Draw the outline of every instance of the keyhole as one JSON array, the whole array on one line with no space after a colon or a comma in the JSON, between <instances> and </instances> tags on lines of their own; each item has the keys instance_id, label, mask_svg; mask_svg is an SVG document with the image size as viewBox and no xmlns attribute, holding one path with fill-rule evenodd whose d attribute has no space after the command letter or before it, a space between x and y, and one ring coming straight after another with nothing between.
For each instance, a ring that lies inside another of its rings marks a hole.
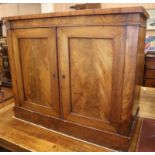
<instances>
[{"instance_id":1,"label":"keyhole","mask_svg":"<svg viewBox=\"0 0 155 155\"><path fill-rule=\"evenodd\" d=\"M53 78L56 78L56 74L53 74Z\"/></svg>"},{"instance_id":2,"label":"keyhole","mask_svg":"<svg viewBox=\"0 0 155 155\"><path fill-rule=\"evenodd\" d=\"M62 78L65 79L65 75L62 75Z\"/></svg>"}]
</instances>

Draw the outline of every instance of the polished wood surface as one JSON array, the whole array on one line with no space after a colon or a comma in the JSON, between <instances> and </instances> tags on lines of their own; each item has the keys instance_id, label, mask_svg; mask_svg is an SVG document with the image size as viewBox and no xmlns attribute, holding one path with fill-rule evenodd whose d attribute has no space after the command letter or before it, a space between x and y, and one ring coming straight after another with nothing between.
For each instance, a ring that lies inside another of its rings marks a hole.
<instances>
[{"instance_id":1,"label":"polished wood surface","mask_svg":"<svg viewBox=\"0 0 155 155\"><path fill-rule=\"evenodd\" d=\"M14 44L13 48L15 57L15 62L17 75L17 84L16 91L19 95L18 101L17 101L20 105L30 109L34 110L54 116L59 116L59 96L58 92L57 63L56 52L55 29L29 29L27 30L17 30L13 32L13 44Z\"/></svg>"},{"instance_id":2,"label":"polished wood surface","mask_svg":"<svg viewBox=\"0 0 155 155\"><path fill-rule=\"evenodd\" d=\"M7 104L3 102L3 108L0 107L0 146L12 151L22 151L49 152L105 152L114 151L104 147L98 146L94 144L82 141L68 136L63 134L51 131L45 128L40 127L30 123L22 121L13 117L13 108L14 104L12 102L14 101L8 101Z\"/></svg>"},{"instance_id":3,"label":"polished wood surface","mask_svg":"<svg viewBox=\"0 0 155 155\"><path fill-rule=\"evenodd\" d=\"M50 53L42 52L42 51L46 50L47 52L47 39L31 39L27 38L29 39L20 39L19 43L19 47L21 52L21 57L23 76L24 80L23 78L25 93L25 97L28 102L30 102L49 107L50 105L51 107L51 89L50 74L49 69L50 67L48 58L50 57L49 54ZM45 74L46 76L46 77L44 76Z\"/></svg>"},{"instance_id":4,"label":"polished wood surface","mask_svg":"<svg viewBox=\"0 0 155 155\"><path fill-rule=\"evenodd\" d=\"M8 18L6 22L8 38L10 63L12 67L13 86L16 102L14 109L15 117L64 133L77 138L118 150L127 151L130 146L132 134L135 132L137 116L139 108L140 86L142 82L143 75L145 26L147 17L143 9L139 7L140 8L99 10L86 10L81 12L54 14L45 14L37 16L28 16Z\"/></svg>"},{"instance_id":5,"label":"polished wood surface","mask_svg":"<svg viewBox=\"0 0 155 155\"><path fill-rule=\"evenodd\" d=\"M136 13L134 14L138 13L142 14L146 17L149 17L149 15L143 7L126 7L122 8L115 8L109 9L111 8L105 9L91 9L83 10L63 12L46 13L42 14L30 15L14 16L8 17L3 17L2 20L9 20L26 19L41 18L56 17L69 16L86 15L90 15L105 14L105 15L108 14L121 14Z\"/></svg>"},{"instance_id":6,"label":"polished wood surface","mask_svg":"<svg viewBox=\"0 0 155 155\"><path fill-rule=\"evenodd\" d=\"M155 79L144 79L144 85L148 87L155 87Z\"/></svg>"},{"instance_id":7,"label":"polished wood surface","mask_svg":"<svg viewBox=\"0 0 155 155\"><path fill-rule=\"evenodd\" d=\"M84 15L76 17L66 17L48 18L44 18L44 22L43 23L42 19L38 18L34 20L35 19L20 20L10 21L10 23L9 24L6 20L6 24L12 29L31 28L37 28L35 27L41 28L54 27L56 26L61 27L80 26L98 26L100 25L105 26L109 25L110 26L122 26L133 25L137 26L142 25L140 26L146 27L146 25L145 18L142 18L140 14L124 14L126 15L121 14L111 15L112 14L104 15L100 14L102 15L90 15L88 19L88 15Z\"/></svg>"},{"instance_id":8,"label":"polished wood surface","mask_svg":"<svg viewBox=\"0 0 155 155\"><path fill-rule=\"evenodd\" d=\"M14 99L6 101L8 102L3 102L3 104L0 104L0 121L0 134L0 146L12 151L34 151L39 152L43 151L47 152L50 151L52 152L57 151L61 152L66 151L74 152L81 151L87 151L85 152L92 151L98 151L102 152L109 151L114 151L107 148L102 147L76 139L61 134L56 132L50 131L49 130L21 120L17 119L13 117L13 110L14 103L13 105ZM145 117L149 117L150 115L150 109L153 107L148 104L145 104L151 102L153 106L155 89L149 88L146 90L141 90L141 110L140 110L142 118L146 112ZM139 130L141 130L141 124L142 120L141 118L138 122L138 126L137 126L135 134L134 133L133 138L129 151L136 151L137 147L137 142L139 138ZM155 109L152 114L154 113L154 119L155 117ZM142 108L143 105L145 105L145 108ZM6 130L3 129L5 128ZM11 130L11 135L10 133ZM55 140L58 139L60 140ZM35 141L34 143L32 142Z\"/></svg>"},{"instance_id":9,"label":"polished wood surface","mask_svg":"<svg viewBox=\"0 0 155 155\"><path fill-rule=\"evenodd\" d=\"M155 78L155 70L148 70L145 72L145 76L148 78Z\"/></svg>"},{"instance_id":10,"label":"polished wood surface","mask_svg":"<svg viewBox=\"0 0 155 155\"><path fill-rule=\"evenodd\" d=\"M136 119L134 118L138 115L140 102L140 96L141 88L143 81L144 65L144 56L145 58L144 51L144 47L145 33L145 29L141 27L139 30L140 32L138 36L139 40L136 41L138 41L138 45L136 48L135 46L130 44L130 46L128 47L132 48L132 52L133 51L137 48L137 50L140 51L136 54L138 55L132 55L132 53L130 58L132 59L132 57L136 57L136 60L135 60L137 64L135 70L136 68L135 81L132 81L135 83L135 87L133 89L131 88L134 95L133 105L132 110L132 118L130 119ZM128 97L129 100L133 97L129 96ZM128 112L126 110L126 114L129 114ZM131 72L134 76L134 72L133 74L131 70ZM130 117L129 115L127 116ZM134 33L133 31L132 33ZM130 34L130 31L129 32ZM131 74L130 75L131 77Z\"/></svg>"},{"instance_id":11,"label":"polished wood surface","mask_svg":"<svg viewBox=\"0 0 155 155\"><path fill-rule=\"evenodd\" d=\"M21 120L15 118L12 110L14 105L13 103L15 99L11 98L13 99L7 101L0 104L0 146L1 146L12 151L38 151L36 152L43 151L71 151L69 152L76 151L103 151L101 152L108 151L114 151L107 148L102 147L78 140L49 130ZM154 118L155 120L155 107L154 103L155 97L155 90L154 88L150 88L142 87L141 90L140 111L140 116L146 118ZM136 151L137 149L137 141L139 138L139 130L141 130L141 125L142 119L140 119L138 123L138 126L134 135L133 134L133 138L129 151ZM5 128L6 130L3 129ZM44 136L39 136L42 135ZM46 138L49 137L51 138ZM58 139L60 140L55 140ZM32 142L35 141L34 143ZM63 142L65 143L60 143Z\"/></svg>"},{"instance_id":12,"label":"polished wood surface","mask_svg":"<svg viewBox=\"0 0 155 155\"><path fill-rule=\"evenodd\" d=\"M132 139L129 150L127 151L132 152L137 152L137 148L139 144L139 139L141 135L142 124L143 122L143 118L138 118L136 128L135 128L133 133L135 134L131 135Z\"/></svg>"},{"instance_id":13,"label":"polished wood surface","mask_svg":"<svg viewBox=\"0 0 155 155\"><path fill-rule=\"evenodd\" d=\"M155 88L147 87L142 87L141 92L140 107L140 111L139 115L140 117L149 118L155 119Z\"/></svg>"},{"instance_id":14,"label":"polished wood surface","mask_svg":"<svg viewBox=\"0 0 155 155\"><path fill-rule=\"evenodd\" d=\"M2 102L0 102L0 109L5 108L5 106L9 105L10 104L14 102L14 96L13 96L13 93L11 88L5 88L5 87L2 87L3 92L4 91L4 95L6 95L7 96L7 98L5 98L5 100L2 101ZM9 94L9 97L8 97L8 94ZM7 94L7 95L6 94Z\"/></svg>"},{"instance_id":15,"label":"polished wood surface","mask_svg":"<svg viewBox=\"0 0 155 155\"><path fill-rule=\"evenodd\" d=\"M71 91L71 105L67 105L70 107L72 113L79 115L101 120L102 121L109 122L110 116L110 105L112 82L112 72L113 52L112 47L113 49L112 40L110 39L90 39L92 38L86 39L81 38L75 39L74 38L69 41L70 47L70 61ZM100 54L101 50L105 50L107 52ZM107 107L106 112L104 108L104 107ZM104 82L108 79L107 83ZM91 57L86 57L89 55ZM80 68L80 74L76 74L79 73ZM91 48L88 50L86 49ZM87 30L90 31L90 29ZM103 62L104 59L104 64Z\"/></svg>"},{"instance_id":16,"label":"polished wood surface","mask_svg":"<svg viewBox=\"0 0 155 155\"><path fill-rule=\"evenodd\" d=\"M125 47L119 42L121 42L125 44L123 36L125 35L125 29L121 28L111 27L80 27L78 28L62 28L58 29L59 36L59 40L60 70L60 75L65 76L65 81L62 77L60 81L62 88L62 101L64 112L64 117L68 120L82 124L95 127L99 129L103 129L115 132L117 131L116 123L120 123L120 116L121 106L119 106L122 87L123 67L123 59L120 59L120 55L124 56L123 51ZM112 76L118 73L119 71L119 75L115 77ZM118 92L115 92L117 88ZM113 121L115 124L113 127ZM101 52L104 50L106 52ZM67 48L66 43L68 46Z\"/></svg>"},{"instance_id":17,"label":"polished wood surface","mask_svg":"<svg viewBox=\"0 0 155 155\"><path fill-rule=\"evenodd\" d=\"M150 58L151 58L149 62L149 60L147 61L145 62L146 68L151 69L155 69L155 59L154 61L155 57L154 59L155 56L152 55ZM149 57L147 58L149 59ZM152 60L152 61L151 62L151 60Z\"/></svg>"},{"instance_id":18,"label":"polished wood surface","mask_svg":"<svg viewBox=\"0 0 155 155\"><path fill-rule=\"evenodd\" d=\"M155 53L154 51L150 52L152 51L148 51L145 56L145 67L144 67L145 69L144 74L144 78L143 82L144 86L149 87L154 87L155 89Z\"/></svg>"},{"instance_id":19,"label":"polished wood surface","mask_svg":"<svg viewBox=\"0 0 155 155\"><path fill-rule=\"evenodd\" d=\"M11 98L13 98L13 92L11 88L3 87L1 87L0 101L0 103L1 103Z\"/></svg>"},{"instance_id":20,"label":"polished wood surface","mask_svg":"<svg viewBox=\"0 0 155 155\"><path fill-rule=\"evenodd\" d=\"M87 124L85 125L79 123L75 123L71 121L60 119L54 118L56 117L51 117L44 115L41 114L34 111L31 111L25 108L21 107L14 107L15 117L22 119L26 121L31 122L35 124L43 126L47 128L75 137L82 140L94 143L98 145L104 146L110 148L121 151L127 151L130 145L131 138L111 132L107 132L106 130L97 130L96 128L90 127ZM133 132L133 131L134 130L130 131Z\"/></svg>"}]
</instances>

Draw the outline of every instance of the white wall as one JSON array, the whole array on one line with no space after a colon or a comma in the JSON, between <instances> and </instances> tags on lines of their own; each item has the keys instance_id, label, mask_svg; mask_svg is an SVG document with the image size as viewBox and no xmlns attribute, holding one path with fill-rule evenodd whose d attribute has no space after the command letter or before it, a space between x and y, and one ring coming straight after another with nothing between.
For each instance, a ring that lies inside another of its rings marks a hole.
<instances>
[{"instance_id":1,"label":"white wall","mask_svg":"<svg viewBox=\"0 0 155 155\"><path fill-rule=\"evenodd\" d=\"M22 4L22 3L20 4L16 3L14 4L0 4L0 20L2 17L11 16L23 15L30 14L36 14L41 13L41 5L40 3L32 4L34 3L30 4L31 3L27 4ZM3 26L3 36L6 36L6 33L5 26Z\"/></svg>"},{"instance_id":2,"label":"white wall","mask_svg":"<svg viewBox=\"0 0 155 155\"><path fill-rule=\"evenodd\" d=\"M19 14L18 5L16 4L0 4L0 18L3 17L7 16L11 16L18 15Z\"/></svg>"},{"instance_id":3,"label":"white wall","mask_svg":"<svg viewBox=\"0 0 155 155\"><path fill-rule=\"evenodd\" d=\"M102 3L102 8L108 8L123 7L131 7L138 6L142 6L147 9L154 9L155 7L155 3ZM54 6L54 11L68 11L73 10L75 9L70 9L70 6L75 5L77 4L75 3L55 3Z\"/></svg>"},{"instance_id":4,"label":"white wall","mask_svg":"<svg viewBox=\"0 0 155 155\"><path fill-rule=\"evenodd\" d=\"M0 20L2 16L3 17L10 16L21 15L32 14L36 14L41 13L41 7L40 3L24 4L20 3L22 4L15 3L13 4L0 4Z\"/></svg>"},{"instance_id":5,"label":"white wall","mask_svg":"<svg viewBox=\"0 0 155 155\"><path fill-rule=\"evenodd\" d=\"M54 4L52 3L41 3L41 13L47 13L55 11L54 10Z\"/></svg>"},{"instance_id":6,"label":"white wall","mask_svg":"<svg viewBox=\"0 0 155 155\"><path fill-rule=\"evenodd\" d=\"M70 7L76 5L76 3L54 3L54 11L58 12L65 11L73 11L75 10L70 8Z\"/></svg>"},{"instance_id":7,"label":"white wall","mask_svg":"<svg viewBox=\"0 0 155 155\"><path fill-rule=\"evenodd\" d=\"M19 13L20 15L29 14L37 14L41 13L41 4L39 3L30 3L32 4L29 3L27 4L19 4Z\"/></svg>"}]
</instances>

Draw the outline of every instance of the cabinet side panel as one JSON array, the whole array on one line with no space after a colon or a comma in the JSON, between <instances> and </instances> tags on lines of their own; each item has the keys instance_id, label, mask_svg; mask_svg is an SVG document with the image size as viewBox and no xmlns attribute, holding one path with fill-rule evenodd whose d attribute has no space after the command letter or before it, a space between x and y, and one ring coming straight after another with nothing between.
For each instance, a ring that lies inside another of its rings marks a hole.
<instances>
[{"instance_id":1,"label":"cabinet side panel","mask_svg":"<svg viewBox=\"0 0 155 155\"><path fill-rule=\"evenodd\" d=\"M143 83L143 79L144 65L145 54L144 53L145 37L145 32L146 32L145 28L141 27L140 26L139 33L138 47L137 54L137 59L136 74L135 86L134 101L132 114L134 118L135 114L136 116L137 111L139 108L140 99L140 95L141 87Z\"/></svg>"},{"instance_id":2,"label":"cabinet side panel","mask_svg":"<svg viewBox=\"0 0 155 155\"><path fill-rule=\"evenodd\" d=\"M121 120L120 133L126 135L128 135L131 121L132 108L134 95L135 82L136 70L137 51L138 42L139 26L127 26L126 29L126 45L125 62L124 74L123 89L123 94L122 107Z\"/></svg>"},{"instance_id":3,"label":"cabinet side panel","mask_svg":"<svg viewBox=\"0 0 155 155\"><path fill-rule=\"evenodd\" d=\"M145 29L138 26L128 26L127 29L127 33L126 50L125 63L124 80L123 99L122 114L122 118L121 116L122 121L120 129L120 133L126 135L128 135L130 131L132 123L133 123L133 117L131 116L135 116L137 112L140 98L140 86L142 85L144 58L144 43L145 33Z\"/></svg>"}]
</instances>

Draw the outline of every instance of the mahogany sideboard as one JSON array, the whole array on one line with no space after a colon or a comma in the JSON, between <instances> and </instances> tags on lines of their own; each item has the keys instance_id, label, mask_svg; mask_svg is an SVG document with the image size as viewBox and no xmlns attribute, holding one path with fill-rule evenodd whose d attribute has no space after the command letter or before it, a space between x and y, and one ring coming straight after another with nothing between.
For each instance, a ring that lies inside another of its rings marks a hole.
<instances>
[{"instance_id":1,"label":"mahogany sideboard","mask_svg":"<svg viewBox=\"0 0 155 155\"><path fill-rule=\"evenodd\" d=\"M2 18L6 25L7 31L10 63L16 104L14 108L14 112L16 117L57 131L84 140L118 150L127 151L130 145L134 129L136 123L139 106L140 86L142 85L143 77L144 55L144 43L146 24L146 20L148 15L144 8L140 7L131 7L129 8L99 9L82 10L67 12L50 13L34 15L17 16Z\"/></svg>"}]
</instances>

